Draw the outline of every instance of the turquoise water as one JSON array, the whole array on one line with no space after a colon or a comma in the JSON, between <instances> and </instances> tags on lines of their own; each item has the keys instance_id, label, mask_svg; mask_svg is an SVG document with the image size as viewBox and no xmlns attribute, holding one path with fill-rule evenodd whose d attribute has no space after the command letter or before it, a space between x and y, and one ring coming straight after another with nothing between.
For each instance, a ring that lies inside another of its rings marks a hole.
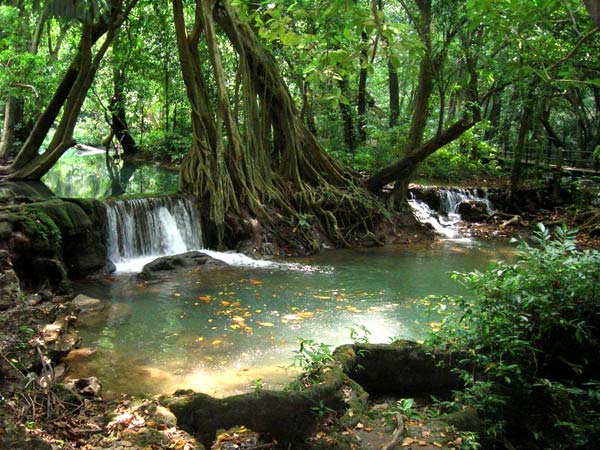
<instances>
[{"instance_id":1,"label":"turquoise water","mask_svg":"<svg viewBox=\"0 0 600 450\"><path fill-rule=\"evenodd\" d=\"M173 193L177 190L178 176L177 172L168 171L158 166L130 164L116 159L108 169L105 152L82 152L75 149L71 149L66 152L46 175L41 179L58 197L83 198L102 198L120 195L124 193L129 194Z\"/></svg>"},{"instance_id":2,"label":"turquoise water","mask_svg":"<svg viewBox=\"0 0 600 450\"><path fill-rule=\"evenodd\" d=\"M395 338L421 339L435 320L427 311L428 295L463 294L461 286L450 278L450 272L483 269L493 260L510 258L513 250L505 245L472 242L440 241L424 245L362 250L334 250L312 257L288 261L275 268L227 268L186 274L160 284L144 286L135 284L127 275L77 285L79 291L106 301L112 305L107 312L84 319L80 325L84 346L98 349L97 353L85 362L75 364L74 374L79 376L96 374L103 382L105 395L143 391L150 393L170 392L180 388L189 388L215 395L227 395L248 390L253 380L261 378L268 388L278 388L295 373L291 367L300 337L335 346L350 342L350 328L362 334L361 326L370 331L369 342L387 342Z\"/></svg>"}]
</instances>

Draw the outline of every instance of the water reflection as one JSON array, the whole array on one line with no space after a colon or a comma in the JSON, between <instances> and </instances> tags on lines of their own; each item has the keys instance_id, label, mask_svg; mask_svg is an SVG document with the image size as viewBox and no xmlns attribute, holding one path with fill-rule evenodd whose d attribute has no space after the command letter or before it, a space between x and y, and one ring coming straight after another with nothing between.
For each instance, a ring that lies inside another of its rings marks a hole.
<instances>
[{"instance_id":1,"label":"water reflection","mask_svg":"<svg viewBox=\"0 0 600 450\"><path fill-rule=\"evenodd\" d=\"M125 194L166 193L176 192L177 186L178 174L156 166L140 165L124 161L111 154L108 159L104 151L83 151L73 148L66 152L46 175L41 179L58 197L83 198L101 198Z\"/></svg>"}]
</instances>

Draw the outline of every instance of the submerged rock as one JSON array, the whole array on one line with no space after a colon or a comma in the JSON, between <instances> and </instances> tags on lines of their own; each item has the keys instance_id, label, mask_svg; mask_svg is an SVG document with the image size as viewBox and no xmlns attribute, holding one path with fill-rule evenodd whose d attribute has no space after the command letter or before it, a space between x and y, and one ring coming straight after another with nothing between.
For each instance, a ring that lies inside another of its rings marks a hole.
<instances>
[{"instance_id":1,"label":"submerged rock","mask_svg":"<svg viewBox=\"0 0 600 450\"><path fill-rule=\"evenodd\" d=\"M432 355L421 345L408 341L399 341L391 345L358 344L339 347L334 353L334 359L319 369L317 378L311 373L311 382L298 391L264 391L218 399L203 394L190 391L178 391L174 396L164 399L164 403L176 416L180 427L197 436L208 448L217 430L242 425L259 432L269 433L281 443L293 445L297 442L303 442L314 430L319 418L315 410L345 412L339 421L344 428L355 428L360 421L367 420L368 409L367 405L368 395L427 396L431 394L446 395L460 386L460 381L451 371L451 358L449 354ZM440 360L447 362L443 367L439 365Z\"/></svg>"},{"instance_id":2,"label":"submerged rock","mask_svg":"<svg viewBox=\"0 0 600 450\"><path fill-rule=\"evenodd\" d=\"M198 251L193 251L177 255L160 257L150 263L145 265L142 271L134 277L135 281L140 282L150 282L159 279L163 276L172 272L182 270L195 270L229 266L227 264Z\"/></svg>"},{"instance_id":3,"label":"submerged rock","mask_svg":"<svg viewBox=\"0 0 600 450\"><path fill-rule=\"evenodd\" d=\"M83 315L98 312L104 310L106 306L101 300L82 294L78 294L72 301L72 305L78 310L80 315L83 314Z\"/></svg>"}]
</instances>

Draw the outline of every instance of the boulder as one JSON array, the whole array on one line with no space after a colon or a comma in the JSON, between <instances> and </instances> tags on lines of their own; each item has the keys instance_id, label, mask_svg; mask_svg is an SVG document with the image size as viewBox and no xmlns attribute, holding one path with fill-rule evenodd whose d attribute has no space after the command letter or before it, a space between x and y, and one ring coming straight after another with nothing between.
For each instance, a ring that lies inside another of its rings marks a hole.
<instances>
[{"instance_id":1,"label":"boulder","mask_svg":"<svg viewBox=\"0 0 600 450\"><path fill-rule=\"evenodd\" d=\"M164 276L177 271L184 270L201 270L227 266L227 264L198 251L193 251L177 255L161 257L145 265L142 272L134 276L135 282L149 282L159 280Z\"/></svg>"},{"instance_id":2,"label":"boulder","mask_svg":"<svg viewBox=\"0 0 600 450\"><path fill-rule=\"evenodd\" d=\"M481 201L473 200L465 200L458 204L457 211L460 215L462 219L467 222L481 222L486 220L489 216L486 203Z\"/></svg>"},{"instance_id":3,"label":"boulder","mask_svg":"<svg viewBox=\"0 0 600 450\"><path fill-rule=\"evenodd\" d=\"M8 251L16 273L23 287L34 292L42 287L51 289L55 293L70 293L69 277L80 278L103 270L106 266L106 249L103 238L105 223L105 211L102 203L95 200L63 200L54 198L47 200L0 207L0 248Z\"/></svg>"},{"instance_id":4,"label":"boulder","mask_svg":"<svg viewBox=\"0 0 600 450\"><path fill-rule=\"evenodd\" d=\"M83 294L78 294L72 301L72 305L79 313L81 315L98 312L104 310L107 305L100 300Z\"/></svg>"},{"instance_id":5,"label":"boulder","mask_svg":"<svg viewBox=\"0 0 600 450\"><path fill-rule=\"evenodd\" d=\"M64 385L70 390L76 394L85 397L92 397L96 398L100 397L101 385L98 379L92 376L92 377L69 380Z\"/></svg>"},{"instance_id":6,"label":"boulder","mask_svg":"<svg viewBox=\"0 0 600 450\"><path fill-rule=\"evenodd\" d=\"M77 331L72 324L77 318L73 314L68 313L58 317L53 323L47 324L42 329L41 343L48 349L52 357L58 359L65 356L78 345L81 340Z\"/></svg>"}]
</instances>

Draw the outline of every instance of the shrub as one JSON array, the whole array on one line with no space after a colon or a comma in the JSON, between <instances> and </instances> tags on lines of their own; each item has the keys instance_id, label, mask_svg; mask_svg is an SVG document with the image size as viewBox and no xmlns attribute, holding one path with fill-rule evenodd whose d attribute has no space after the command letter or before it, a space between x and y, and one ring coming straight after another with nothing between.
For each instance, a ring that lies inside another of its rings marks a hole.
<instances>
[{"instance_id":1,"label":"shrub","mask_svg":"<svg viewBox=\"0 0 600 450\"><path fill-rule=\"evenodd\" d=\"M553 236L541 224L533 236L533 245L521 241L517 261L511 264L499 263L487 271L455 275L473 295L453 299L455 306L439 312L444 315L439 331L431 335L430 344L450 348L462 355L457 370L464 382L464 389L456 394L455 401L476 407L484 419L488 438L507 440L529 440L544 448L567 448L592 446L599 436L600 389L597 381L600 365L597 360L600 334L600 252L592 250L577 250L575 233L564 227L557 228Z\"/></svg>"}]
</instances>

